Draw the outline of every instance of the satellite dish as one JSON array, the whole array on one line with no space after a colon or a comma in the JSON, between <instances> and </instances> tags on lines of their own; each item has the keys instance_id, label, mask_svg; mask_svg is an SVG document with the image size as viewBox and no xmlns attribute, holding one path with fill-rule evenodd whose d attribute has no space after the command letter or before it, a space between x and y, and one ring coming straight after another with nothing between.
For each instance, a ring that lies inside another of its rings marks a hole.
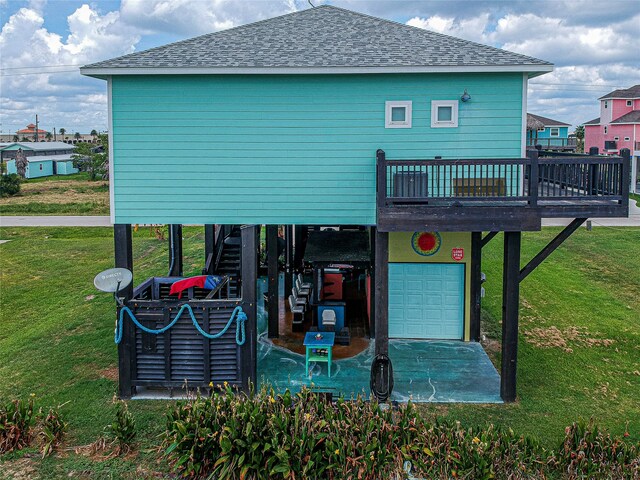
<instances>
[{"instance_id":1,"label":"satellite dish","mask_svg":"<svg viewBox=\"0 0 640 480\"><path fill-rule=\"evenodd\" d=\"M99 273L94 279L94 284L97 289L109 293L114 293L127 287L132 282L133 276L132 272L130 270L123 268L112 268Z\"/></svg>"}]
</instances>

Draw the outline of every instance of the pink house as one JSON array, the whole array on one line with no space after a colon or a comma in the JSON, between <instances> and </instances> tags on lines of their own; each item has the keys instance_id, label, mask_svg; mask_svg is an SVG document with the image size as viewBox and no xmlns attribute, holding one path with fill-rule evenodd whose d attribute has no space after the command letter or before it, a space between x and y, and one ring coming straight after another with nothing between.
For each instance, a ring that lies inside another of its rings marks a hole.
<instances>
[{"instance_id":1,"label":"pink house","mask_svg":"<svg viewBox=\"0 0 640 480\"><path fill-rule=\"evenodd\" d=\"M616 90L600 98L600 117L585 123L585 151L596 146L601 154L616 155L624 148L628 148L632 153L632 182L631 187L632 191L637 191L640 163L640 84L629 88Z\"/></svg>"}]
</instances>

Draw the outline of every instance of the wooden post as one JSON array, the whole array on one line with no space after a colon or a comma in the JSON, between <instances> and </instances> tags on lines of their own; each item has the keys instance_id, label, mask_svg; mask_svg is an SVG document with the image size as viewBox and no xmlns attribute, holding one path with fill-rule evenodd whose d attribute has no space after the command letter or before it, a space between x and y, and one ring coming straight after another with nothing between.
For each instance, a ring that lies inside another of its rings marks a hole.
<instances>
[{"instance_id":1,"label":"wooden post","mask_svg":"<svg viewBox=\"0 0 640 480\"><path fill-rule=\"evenodd\" d=\"M294 245L293 266L293 270L296 272L301 272L303 268L303 256L304 252L303 231L303 227L300 225L293 225L293 241Z\"/></svg>"},{"instance_id":2,"label":"wooden post","mask_svg":"<svg viewBox=\"0 0 640 480\"><path fill-rule=\"evenodd\" d=\"M369 320L370 334L370 338L375 338L376 334L375 325L375 319L376 317L375 312L376 307L375 298L376 298L375 291L376 268L375 255L375 242L376 236L375 232L376 230L374 226L369 229L370 241L370 266L371 264L370 273L370 296L369 300L370 304L369 306L370 316Z\"/></svg>"},{"instance_id":3,"label":"wooden post","mask_svg":"<svg viewBox=\"0 0 640 480\"><path fill-rule=\"evenodd\" d=\"M242 258L241 289L242 307L247 317L245 327L246 341L240 349L241 359L241 379L244 390L248 391L250 382L255 385L257 378L257 352L256 348L257 336L257 310L256 306L258 263L258 228L254 224L241 227L242 248L241 252Z\"/></svg>"},{"instance_id":4,"label":"wooden post","mask_svg":"<svg viewBox=\"0 0 640 480\"><path fill-rule=\"evenodd\" d=\"M470 331L470 340L478 342L481 334L481 290L482 286L481 273L482 243L482 232L472 232L471 237L471 291Z\"/></svg>"},{"instance_id":5,"label":"wooden post","mask_svg":"<svg viewBox=\"0 0 640 480\"><path fill-rule=\"evenodd\" d=\"M119 379L118 394L121 399L130 399L133 393L132 381L134 377L135 369L135 325L128 319L124 322L122 339L118 347L118 357ZM114 247L115 267L130 269L133 273L132 234L130 224L114 224ZM132 298L133 292L133 280L130 285L121 291L120 295L124 297L125 303ZM119 308L116 314L119 315Z\"/></svg>"},{"instance_id":6,"label":"wooden post","mask_svg":"<svg viewBox=\"0 0 640 480\"><path fill-rule=\"evenodd\" d=\"M168 276L182 276L183 274L182 238L182 225L178 224L171 224L169 227L169 269Z\"/></svg>"},{"instance_id":7,"label":"wooden post","mask_svg":"<svg viewBox=\"0 0 640 480\"><path fill-rule=\"evenodd\" d=\"M378 149L376 153L376 177L377 175L376 184L377 206L379 208L386 206L386 191L387 187L386 182L386 166L385 162L386 156L384 150Z\"/></svg>"},{"instance_id":8,"label":"wooden post","mask_svg":"<svg viewBox=\"0 0 640 480\"><path fill-rule=\"evenodd\" d=\"M502 318L502 351L501 374L501 397L506 402L514 402L516 398L516 381L517 363L519 299L521 232L504 232L503 291Z\"/></svg>"},{"instance_id":9,"label":"wooden post","mask_svg":"<svg viewBox=\"0 0 640 480\"><path fill-rule=\"evenodd\" d=\"M267 312L268 318L268 338L277 338L279 334L279 281L277 248L278 240L278 225L267 225L266 230L267 256L268 272L268 285L267 296L268 308ZM285 297L288 293L285 289Z\"/></svg>"},{"instance_id":10,"label":"wooden post","mask_svg":"<svg viewBox=\"0 0 640 480\"><path fill-rule=\"evenodd\" d=\"M537 207L538 201L540 179L539 178L539 150L530 150L527 155L531 163L530 165L529 178L529 192L528 192L530 200L529 203L530 207Z\"/></svg>"},{"instance_id":11,"label":"wooden post","mask_svg":"<svg viewBox=\"0 0 640 480\"><path fill-rule=\"evenodd\" d=\"M215 224L204 224L205 234L205 267L203 271L203 275L212 275L213 271L215 256Z\"/></svg>"},{"instance_id":12,"label":"wooden post","mask_svg":"<svg viewBox=\"0 0 640 480\"><path fill-rule=\"evenodd\" d=\"M292 225L284 225L285 250L284 255L285 260L284 277L284 286L285 298L291 290L293 286L293 229Z\"/></svg>"},{"instance_id":13,"label":"wooden post","mask_svg":"<svg viewBox=\"0 0 640 480\"><path fill-rule=\"evenodd\" d=\"M375 355L382 354L388 355L388 250L388 232L380 232L377 228L373 228L375 235L375 299L373 312L375 327Z\"/></svg>"},{"instance_id":14,"label":"wooden post","mask_svg":"<svg viewBox=\"0 0 640 480\"><path fill-rule=\"evenodd\" d=\"M623 196L622 202L628 203L629 191L633 192L635 189L635 173L633 176L631 173L631 168L632 164L631 153L630 149L626 148L620 149L620 156L622 157L623 161L621 177L621 186L620 191L622 192Z\"/></svg>"}]
</instances>

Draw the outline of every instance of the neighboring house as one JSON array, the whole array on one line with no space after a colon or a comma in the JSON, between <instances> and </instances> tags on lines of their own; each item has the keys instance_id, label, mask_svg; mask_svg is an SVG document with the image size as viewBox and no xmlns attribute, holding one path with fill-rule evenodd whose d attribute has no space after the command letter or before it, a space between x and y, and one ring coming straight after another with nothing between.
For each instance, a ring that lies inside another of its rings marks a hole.
<instances>
[{"instance_id":1,"label":"neighboring house","mask_svg":"<svg viewBox=\"0 0 640 480\"><path fill-rule=\"evenodd\" d=\"M64 155L40 155L27 157L28 163L25 174L25 178L29 179L55 175L68 175L80 172L73 165L72 154L66 154ZM17 169L15 164L16 160L12 159L7 161L7 174L17 173Z\"/></svg>"},{"instance_id":2,"label":"neighboring house","mask_svg":"<svg viewBox=\"0 0 640 480\"><path fill-rule=\"evenodd\" d=\"M45 141L45 138L48 133L46 130L38 129L35 124L29 124L26 128L16 131L16 135L20 138L27 137L25 138L36 139L36 133L37 135L37 141Z\"/></svg>"},{"instance_id":3,"label":"neighboring house","mask_svg":"<svg viewBox=\"0 0 640 480\"><path fill-rule=\"evenodd\" d=\"M616 90L600 98L600 117L584 123L585 133L585 152L591 148L597 148L601 154L618 155L622 149L628 149L632 151L632 186L635 190L640 180L640 84L626 89Z\"/></svg>"},{"instance_id":4,"label":"neighboring house","mask_svg":"<svg viewBox=\"0 0 640 480\"><path fill-rule=\"evenodd\" d=\"M540 230L542 217L578 217L560 238L569 234L589 216L627 216L629 202L620 181L598 191L583 182L589 175L567 175L591 169L589 160L575 160L570 171L553 164L554 159L527 158L526 126L527 80L553 70L548 62L330 6L322 6L81 67L82 74L106 80L109 96L111 218L114 225L116 266L133 269L131 224L170 224L170 278L154 277L121 292L125 304L150 329L167 326L182 304L190 307L199 326L211 333L219 332L239 305L247 315L245 343L234 327L215 340L199 336L186 314L167 332L156 336L138 329L125 318L119 350L120 397L129 397L144 388L193 386L207 388L210 383L228 382L245 387L274 373L263 368L280 349L266 349L259 357L257 267L260 226L267 225L268 291L268 337L286 337L303 348L289 327L347 324L346 340L375 338L375 353L399 361L390 347L440 339L458 352L455 362L480 341L481 249L497 232L505 232L502 378L495 397L514 401L517 354L519 282L557 245L557 241L521 271L520 258L521 232ZM181 224L204 224L204 273L228 274L233 284L221 299L210 299L194 286L181 301L169 294L169 285L182 275ZM279 324L277 226L284 226L286 242L284 284L293 316ZM354 383L357 371L343 369L327 380L330 391L341 390L330 382ZM597 159L621 179L620 159ZM396 367L396 384L410 385L413 373ZM305 272L304 281L312 283L310 297L302 298L307 286L297 284L292 271ZM171 143L177 133L190 148L177 157ZM450 378L472 367L451 363L446 373ZM482 387L483 380L476 378L461 383L471 390ZM300 367L292 381L309 384ZM283 371L292 362L281 361L274 370ZM335 232L320 231L329 225L341 229ZM423 376L434 366L430 364L421 369Z\"/></svg>"},{"instance_id":5,"label":"neighboring house","mask_svg":"<svg viewBox=\"0 0 640 480\"><path fill-rule=\"evenodd\" d=\"M60 155L71 154L75 151L75 146L62 142L12 142L0 148L0 160L6 161L10 159L14 159L18 150L22 150L26 157Z\"/></svg>"},{"instance_id":6,"label":"neighboring house","mask_svg":"<svg viewBox=\"0 0 640 480\"><path fill-rule=\"evenodd\" d=\"M569 138L569 130L570 124L533 114L527 112L527 147L541 146L543 150L570 151L575 150L576 146L575 138Z\"/></svg>"}]
</instances>

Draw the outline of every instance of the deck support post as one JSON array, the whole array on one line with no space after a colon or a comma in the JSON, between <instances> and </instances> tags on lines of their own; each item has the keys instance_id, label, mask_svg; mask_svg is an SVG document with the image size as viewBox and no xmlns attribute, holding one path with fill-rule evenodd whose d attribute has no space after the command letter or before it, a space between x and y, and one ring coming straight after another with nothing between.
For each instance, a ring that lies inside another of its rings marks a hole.
<instances>
[{"instance_id":1,"label":"deck support post","mask_svg":"<svg viewBox=\"0 0 640 480\"><path fill-rule=\"evenodd\" d=\"M304 245L303 232L303 225L293 225L293 241L294 245L293 264L293 270L296 272L302 272L303 268Z\"/></svg>"},{"instance_id":2,"label":"deck support post","mask_svg":"<svg viewBox=\"0 0 640 480\"><path fill-rule=\"evenodd\" d=\"M203 270L203 275L211 275L213 274L216 238L215 231L216 233L216 225L212 224L204 224L205 235L205 239L204 243L205 251L205 266Z\"/></svg>"},{"instance_id":3,"label":"deck support post","mask_svg":"<svg viewBox=\"0 0 640 480\"><path fill-rule=\"evenodd\" d=\"M497 231L491 231L485 236L481 239L481 248L485 246L499 233L501 232Z\"/></svg>"},{"instance_id":4,"label":"deck support post","mask_svg":"<svg viewBox=\"0 0 640 480\"><path fill-rule=\"evenodd\" d=\"M293 225L285 225L284 227L285 248L284 257L285 261L284 276L284 286L285 298L293 287Z\"/></svg>"},{"instance_id":5,"label":"deck support post","mask_svg":"<svg viewBox=\"0 0 640 480\"><path fill-rule=\"evenodd\" d=\"M519 281L520 283L568 238L588 219L586 218L576 218L567 226L552 240L524 267L519 271Z\"/></svg>"},{"instance_id":6,"label":"deck support post","mask_svg":"<svg viewBox=\"0 0 640 480\"><path fill-rule=\"evenodd\" d=\"M470 341L480 341L481 329L481 291L482 287L481 270L482 248L482 232L472 232L471 237L471 299L470 322Z\"/></svg>"},{"instance_id":7,"label":"deck support post","mask_svg":"<svg viewBox=\"0 0 640 480\"><path fill-rule=\"evenodd\" d=\"M240 348L241 367L240 368L242 386L247 392L251 383L255 385L257 378L257 352L256 348L257 336L257 316L256 299L257 295L259 228L255 225L241 226L241 253L242 257L241 286L242 307L247 317L245 324L246 341Z\"/></svg>"},{"instance_id":8,"label":"deck support post","mask_svg":"<svg viewBox=\"0 0 640 480\"><path fill-rule=\"evenodd\" d=\"M502 316L502 350L501 373L501 397L506 402L514 402L516 398L516 382L518 342L519 286L521 239L521 232L504 232L503 291Z\"/></svg>"},{"instance_id":9,"label":"deck support post","mask_svg":"<svg viewBox=\"0 0 640 480\"><path fill-rule=\"evenodd\" d=\"M118 394L121 399L130 399L133 393L132 380L135 367L135 328L132 322L128 321L123 324L123 334L121 342L118 345L118 361L119 377ZM133 272L132 233L130 224L114 224L114 247L115 267L125 268ZM125 303L132 298L133 292L133 282L119 293L124 297ZM119 308L116 314L119 315Z\"/></svg>"},{"instance_id":10,"label":"deck support post","mask_svg":"<svg viewBox=\"0 0 640 480\"><path fill-rule=\"evenodd\" d=\"M375 326L374 325L375 337L375 355L381 354L388 355L389 336L388 333L388 238L388 232L380 232L375 226L372 230L375 236L375 292L374 296L375 300L373 313Z\"/></svg>"},{"instance_id":11,"label":"deck support post","mask_svg":"<svg viewBox=\"0 0 640 480\"><path fill-rule=\"evenodd\" d=\"M267 225L266 230L267 257L268 275L267 304L268 326L268 338L277 338L279 335L279 297L278 292L279 288L278 255L278 225ZM290 288L289 291L285 290L285 297L290 292Z\"/></svg>"},{"instance_id":12,"label":"deck support post","mask_svg":"<svg viewBox=\"0 0 640 480\"><path fill-rule=\"evenodd\" d=\"M169 227L169 267L168 276L183 276L183 270L182 225L180 224L171 224Z\"/></svg>"},{"instance_id":13,"label":"deck support post","mask_svg":"<svg viewBox=\"0 0 640 480\"><path fill-rule=\"evenodd\" d=\"M370 315L369 319L370 337L375 339L376 333L375 327L376 309L376 305L375 300L376 296L375 291L376 267L375 259L376 231L375 227L371 227L369 230L370 240L370 263L371 267L369 272L370 276L369 309Z\"/></svg>"}]
</instances>

